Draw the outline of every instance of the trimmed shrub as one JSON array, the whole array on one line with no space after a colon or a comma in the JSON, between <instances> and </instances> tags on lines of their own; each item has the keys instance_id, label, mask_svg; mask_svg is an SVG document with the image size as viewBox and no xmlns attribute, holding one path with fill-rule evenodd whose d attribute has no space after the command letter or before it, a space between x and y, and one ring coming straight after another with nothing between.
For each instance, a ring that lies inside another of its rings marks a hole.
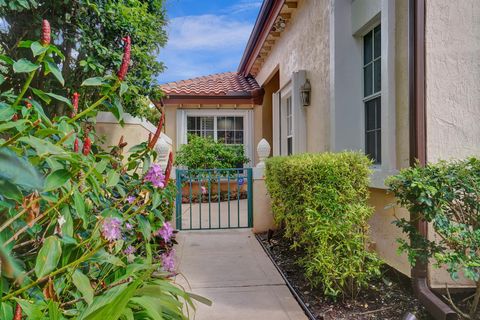
<instances>
[{"instance_id":1,"label":"trimmed shrub","mask_svg":"<svg viewBox=\"0 0 480 320\"><path fill-rule=\"evenodd\" d=\"M460 272L476 284L476 293L466 307L467 311L462 311L449 299L451 304L462 317L468 319L475 319L480 300L480 159L472 158L461 161L441 162L423 167L414 167L402 170L399 174L389 179L387 183L398 199L399 204L407 208L412 214L413 222L420 220L429 222L436 234L435 242L425 239L412 225L411 221L404 219L399 219L394 222L405 233L409 235L410 241L398 240L400 244L400 251L407 252L410 262L413 266L418 262L425 263L432 259L435 267L447 266L452 279L457 280Z\"/></svg>"},{"instance_id":2,"label":"trimmed shrub","mask_svg":"<svg viewBox=\"0 0 480 320\"><path fill-rule=\"evenodd\" d=\"M305 154L286 157L273 157L266 161L266 185L272 200L272 207L276 223L284 227L284 236L292 241L292 247L300 249L303 255L298 264L304 267L306 276L313 286L322 285L325 294L333 297L342 296L355 296L361 288L366 286L371 278L379 275L381 262L374 253L367 251L368 231L367 221L373 213L373 209L367 205L370 160L365 156L358 153L346 152L340 153Z\"/></svg>"},{"instance_id":3,"label":"trimmed shrub","mask_svg":"<svg viewBox=\"0 0 480 320\"><path fill-rule=\"evenodd\" d=\"M176 155L176 164L191 169L223 169L240 167L250 160L245 156L243 146L239 145L227 145L221 142L216 141L211 138L205 137L201 137L192 134L188 136L188 143L181 146Z\"/></svg>"}]
</instances>

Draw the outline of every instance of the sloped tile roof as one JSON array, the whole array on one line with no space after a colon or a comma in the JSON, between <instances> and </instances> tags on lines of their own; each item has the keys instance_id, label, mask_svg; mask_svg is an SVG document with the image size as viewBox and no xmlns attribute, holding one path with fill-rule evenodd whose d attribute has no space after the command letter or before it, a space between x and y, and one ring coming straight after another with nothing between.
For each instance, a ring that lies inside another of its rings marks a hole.
<instances>
[{"instance_id":1,"label":"sloped tile roof","mask_svg":"<svg viewBox=\"0 0 480 320\"><path fill-rule=\"evenodd\" d=\"M261 88L253 77L245 77L235 72L228 72L224 73L214 74L176 82L167 83L160 86L163 92L168 96L182 95L183 96L252 96L254 92L260 90Z\"/></svg>"}]
</instances>

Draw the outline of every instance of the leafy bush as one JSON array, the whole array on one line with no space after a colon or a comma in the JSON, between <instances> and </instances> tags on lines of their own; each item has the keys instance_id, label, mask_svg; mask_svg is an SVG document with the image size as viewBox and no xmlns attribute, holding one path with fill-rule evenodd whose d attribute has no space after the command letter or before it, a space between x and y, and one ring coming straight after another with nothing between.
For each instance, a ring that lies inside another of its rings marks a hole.
<instances>
[{"instance_id":1,"label":"leafy bush","mask_svg":"<svg viewBox=\"0 0 480 320\"><path fill-rule=\"evenodd\" d=\"M344 153L305 154L286 157L274 157L266 160L266 185L272 200L273 211L276 222L284 227L284 235L293 242L293 248L301 248L304 257L298 262L305 268L306 276L313 286L323 285L324 294L334 297L341 295L355 296L360 288L366 286L372 277L379 275L380 262L374 253L368 252L366 248L368 239L367 235L368 229L367 221L374 211L367 205L369 168L370 162L366 157L357 153Z\"/></svg>"},{"instance_id":2,"label":"leafy bush","mask_svg":"<svg viewBox=\"0 0 480 320\"><path fill-rule=\"evenodd\" d=\"M20 90L12 89L0 93L0 266L1 270L0 303L0 318L19 320L23 317L30 319L185 319L184 303L191 304L190 295L172 284L169 278L173 268L173 230L167 221L171 217L176 189L169 181L172 160L165 172L154 162L156 155L146 142L132 148L132 155L126 160L123 155L124 141L107 153L97 146L92 125L84 120L94 115L101 105L110 108L120 119L122 114L117 91L123 92L128 89L122 82L129 64L130 38L126 37L122 65L117 75L88 79L83 82L85 88L98 90L100 99L77 114L80 97L75 94L73 100L32 86L32 80L38 76L63 82L63 76L51 56L62 57L61 53L50 41L49 22L44 21L41 41L20 42L21 47L30 47L35 60L20 59L15 61L1 54L0 60L10 73L23 74L26 80ZM69 115L49 119L42 108L52 100L56 100L70 110ZM159 130L152 139L159 139Z\"/></svg>"},{"instance_id":3,"label":"leafy bush","mask_svg":"<svg viewBox=\"0 0 480 320\"><path fill-rule=\"evenodd\" d=\"M399 240L401 251L407 252L410 263L414 265L418 262L426 263L430 259L434 259L434 265L438 267L446 265L452 279L457 279L460 272L467 278L476 283L476 293L470 306L468 314L454 306L463 317L473 319L480 299L480 159L471 158L463 161L441 162L423 167L414 167L402 170L397 176L391 177L388 181L389 186L396 196L400 205L406 207L412 214L413 222L422 220L430 223L437 236L435 241L426 240L413 226L411 222L404 219L395 220L396 225L409 235L411 241Z\"/></svg>"},{"instance_id":4,"label":"leafy bush","mask_svg":"<svg viewBox=\"0 0 480 320\"><path fill-rule=\"evenodd\" d=\"M176 156L176 164L191 169L217 169L236 168L248 162L249 160L244 154L244 148L240 145L227 145L221 142L214 141L212 138L202 137L195 135L189 135L187 144L182 145Z\"/></svg>"}]
</instances>

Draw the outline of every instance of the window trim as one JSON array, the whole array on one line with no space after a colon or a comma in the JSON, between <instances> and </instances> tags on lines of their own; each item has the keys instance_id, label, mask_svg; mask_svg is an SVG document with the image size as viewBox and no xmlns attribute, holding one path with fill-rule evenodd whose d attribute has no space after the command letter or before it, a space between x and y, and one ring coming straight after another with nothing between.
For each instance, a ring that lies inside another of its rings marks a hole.
<instances>
[{"instance_id":1,"label":"window trim","mask_svg":"<svg viewBox=\"0 0 480 320\"><path fill-rule=\"evenodd\" d=\"M376 99L380 98L380 114L382 114L382 83L383 75L381 71L380 75L380 90L375 92L375 62L380 61L380 66L382 63L383 46L380 47L380 55L375 59L375 29L380 28L380 39L382 39L382 26L380 21L370 27L361 37L362 45L362 87L363 119L364 153L368 156L367 149L368 132L367 125L367 103ZM380 128L369 131L380 131L380 162L376 159L372 159L374 162L372 167L376 168L381 167L383 158L383 149L384 147L382 142L383 120L384 119L380 118ZM371 82L372 93L365 97L365 69L368 65L372 65L372 75ZM371 34L371 58L366 65L365 63L365 37L369 34ZM378 146L375 144L375 153Z\"/></svg>"},{"instance_id":2,"label":"window trim","mask_svg":"<svg viewBox=\"0 0 480 320\"><path fill-rule=\"evenodd\" d=\"M178 150L182 145L187 143L187 116L194 116L207 117L212 116L216 117L227 116L243 116L244 120L244 146L245 154L251 161L245 165L249 166L253 164L255 155L253 141L254 133L253 110L247 109L242 109L238 110L232 109L177 109L176 145L176 150ZM217 124L214 120L214 136L216 133Z\"/></svg>"}]
</instances>

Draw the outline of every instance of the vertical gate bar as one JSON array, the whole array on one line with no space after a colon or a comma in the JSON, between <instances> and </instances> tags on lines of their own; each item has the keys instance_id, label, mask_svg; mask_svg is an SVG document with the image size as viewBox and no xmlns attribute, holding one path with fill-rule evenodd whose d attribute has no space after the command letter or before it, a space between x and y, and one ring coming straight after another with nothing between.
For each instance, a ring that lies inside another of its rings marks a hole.
<instances>
[{"instance_id":1,"label":"vertical gate bar","mask_svg":"<svg viewBox=\"0 0 480 320\"><path fill-rule=\"evenodd\" d=\"M253 227L253 185L252 172L252 168L247 168L247 174L248 180L247 178L248 188L247 196L248 200L248 226L249 228Z\"/></svg>"},{"instance_id":2,"label":"vertical gate bar","mask_svg":"<svg viewBox=\"0 0 480 320\"><path fill-rule=\"evenodd\" d=\"M218 171L217 172L217 177L218 187L217 191L218 199L218 220L219 228L221 228L221 202L220 197L221 199L220 184L220 175Z\"/></svg>"},{"instance_id":3,"label":"vertical gate bar","mask_svg":"<svg viewBox=\"0 0 480 320\"><path fill-rule=\"evenodd\" d=\"M191 172L189 172L189 197L190 215L190 221L189 226L190 224L190 229L192 229L192 179Z\"/></svg>"},{"instance_id":4,"label":"vertical gate bar","mask_svg":"<svg viewBox=\"0 0 480 320\"><path fill-rule=\"evenodd\" d=\"M237 169L237 187L236 185L237 191L237 227L240 228L240 195L241 187L239 183L239 177L240 169Z\"/></svg>"},{"instance_id":5,"label":"vertical gate bar","mask_svg":"<svg viewBox=\"0 0 480 320\"><path fill-rule=\"evenodd\" d=\"M177 189L176 200L176 229L181 230L182 230L182 186L182 180L181 182L182 177L181 170L177 168L176 173L176 185Z\"/></svg>"},{"instance_id":6,"label":"vertical gate bar","mask_svg":"<svg viewBox=\"0 0 480 320\"><path fill-rule=\"evenodd\" d=\"M228 228L230 228L230 172L227 171L227 186L228 190L227 192L228 210Z\"/></svg>"},{"instance_id":7,"label":"vertical gate bar","mask_svg":"<svg viewBox=\"0 0 480 320\"><path fill-rule=\"evenodd\" d=\"M201 183L203 183L203 177L202 179L203 174L199 174L198 178L199 192L199 225L201 230L202 228L202 206L203 198L202 187Z\"/></svg>"},{"instance_id":8,"label":"vertical gate bar","mask_svg":"<svg viewBox=\"0 0 480 320\"><path fill-rule=\"evenodd\" d=\"M211 229L211 171L209 171L208 174L208 201L209 215L208 213L209 219L209 229Z\"/></svg>"}]
</instances>

